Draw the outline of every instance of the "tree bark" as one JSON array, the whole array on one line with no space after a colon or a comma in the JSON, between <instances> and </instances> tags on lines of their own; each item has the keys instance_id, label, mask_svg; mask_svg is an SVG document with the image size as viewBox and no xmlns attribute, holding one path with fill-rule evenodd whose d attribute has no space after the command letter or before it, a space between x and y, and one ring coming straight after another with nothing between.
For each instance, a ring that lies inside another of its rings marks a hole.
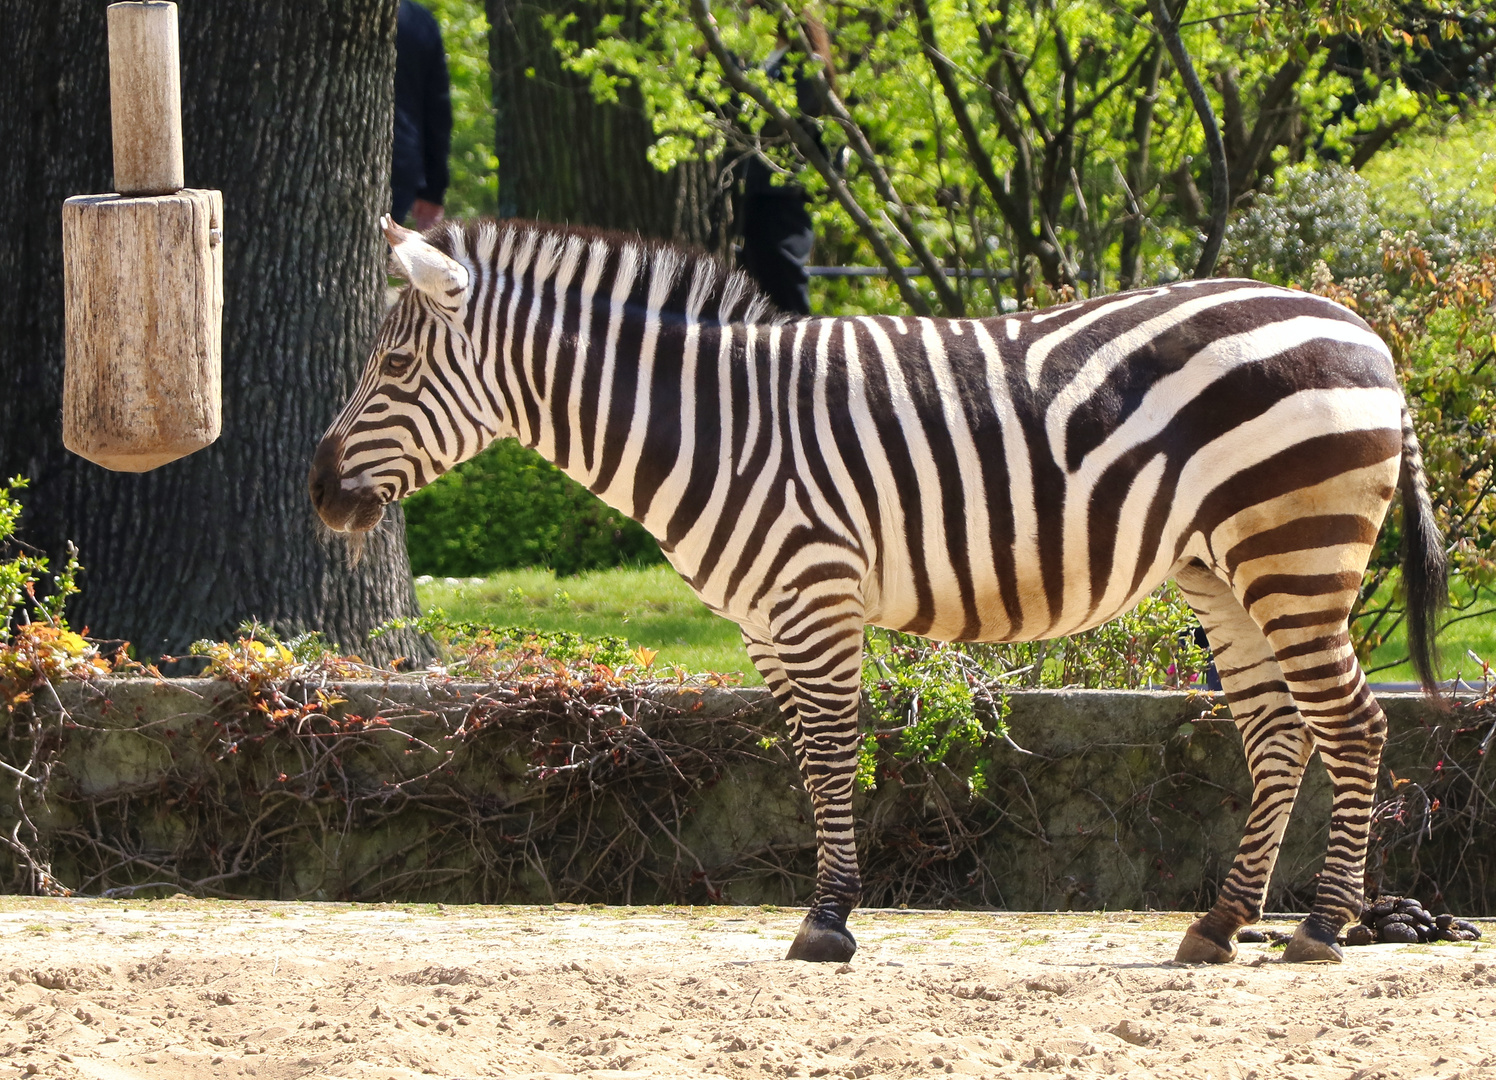
<instances>
[{"instance_id":1,"label":"tree bark","mask_svg":"<svg viewBox=\"0 0 1496 1080\"><path fill-rule=\"evenodd\" d=\"M388 208L395 9L391 0L270 0L252 5L183 0L180 13L186 182L224 195L223 432L212 447L143 475L112 474L66 452L61 443L63 312L60 210L64 197L112 189L104 5L93 0L13 0L0 7L0 39L10 43L10 61L0 73L0 139L8 149L0 165L0 275L10 292L0 311L0 475L29 475L20 538L56 557L71 539L86 569L69 620L100 638L131 640L145 656L182 652L197 638L226 638L249 618L288 634L313 629L367 657L420 651L415 637L394 635L371 648L366 632L383 620L416 612L398 509L352 568L343 547L320 537L305 480L315 442L352 388L382 313L384 251L375 219Z\"/></svg>"},{"instance_id":2,"label":"tree bark","mask_svg":"<svg viewBox=\"0 0 1496 1080\"><path fill-rule=\"evenodd\" d=\"M714 162L690 162L662 174L644 156L654 137L638 96L632 88L622 88L618 104L596 103L586 80L563 68L544 18L576 15L570 35L585 47L595 43L597 23L605 13L624 14L623 34L636 34L638 5L622 0L484 0L490 26L489 47L496 120L500 215L629 231L726 255L731 238L729 203L717 181L720 169Z\"/></svg>"}]
</instances>

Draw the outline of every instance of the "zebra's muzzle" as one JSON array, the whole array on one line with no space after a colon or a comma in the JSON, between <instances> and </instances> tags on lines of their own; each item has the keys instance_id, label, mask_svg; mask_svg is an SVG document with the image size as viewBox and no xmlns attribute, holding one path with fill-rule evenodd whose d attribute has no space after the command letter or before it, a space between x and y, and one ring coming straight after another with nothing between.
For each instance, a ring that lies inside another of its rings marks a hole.
<instances>
[{"instance_id":1,"label":"zebra's muzzle","mask_svg":"<svg viewBox=\"0 0 1496 1080\"><path fill-rule=\"evenodd\" d=\"M373 487L345 484L342 476L343 444L341 437L327 436L320 441L313 459L308 481L310 497L319 517L333 531L360 533L373 529L383 517L384 501Z\"/></svg>"}]
</instances>

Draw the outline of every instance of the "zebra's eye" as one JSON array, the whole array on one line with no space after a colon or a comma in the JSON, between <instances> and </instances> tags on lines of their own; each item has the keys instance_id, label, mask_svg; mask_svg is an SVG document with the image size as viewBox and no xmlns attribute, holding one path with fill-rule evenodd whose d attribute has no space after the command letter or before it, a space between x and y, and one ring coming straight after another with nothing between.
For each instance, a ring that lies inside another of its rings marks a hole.
<instances>
[{"instance_id":1,"label":"zebra's eye","mask_svg":"<svg viewBox=\"0 0 1496 1080\"><path fill-rule=\"evenodd\" d=\"M382 367L382 373L387 376L400 377L407 373L415 362L415 357L407 353L391 352L386 354Z\"/></svg>"}]
</instances>

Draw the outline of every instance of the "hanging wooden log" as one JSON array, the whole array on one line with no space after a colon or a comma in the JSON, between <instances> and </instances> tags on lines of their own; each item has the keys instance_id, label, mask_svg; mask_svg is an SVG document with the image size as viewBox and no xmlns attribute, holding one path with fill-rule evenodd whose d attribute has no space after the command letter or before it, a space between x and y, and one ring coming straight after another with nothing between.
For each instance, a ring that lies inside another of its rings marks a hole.
<instances>
[{"instance_id":1,"label":"hanging wooden log","mask_svg":"<svg viewBox=\"0 0 1496 1080\"><path fill-rule=\"evenodd\" d=\"M105 195L73 197L65 202L63 221L67 338L67 367L64 391L64 441L69 450L105 467L122 471L146 471L211 444L219 435L222 283L221 245L215 237L222 219L222 198L218 191L184 189L172 195L136 198Z\"/></svg>"},{"instance_id":2,"label":"hanging wooden log","mask_svg":"<svg viewBox=\"0 0 1496 1080\"><path fill-rule=\"evenodd\" d=\"M215 441L221 426L222 197L219 191L184 189L176 5L156 0L112 4L108 9L113 139L116 193L70 197L63 206L63 227L66 351L63 411L64 443L70 450L102 466L119 471L147 471Z\"/></svg>"}]
</instances>

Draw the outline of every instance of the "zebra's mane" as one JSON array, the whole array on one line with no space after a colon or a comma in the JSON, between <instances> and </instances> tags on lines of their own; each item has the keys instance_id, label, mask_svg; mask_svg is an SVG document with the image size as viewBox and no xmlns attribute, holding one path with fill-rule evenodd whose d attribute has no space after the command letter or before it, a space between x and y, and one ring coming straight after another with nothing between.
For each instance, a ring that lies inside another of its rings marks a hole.
<instances>
[{"instance_id":1,"label":"zebra's mane","mask_svg":"<svg viewBox=\"0 0 1496 1080\"><path fill-rule=\"evenodd\" d=\"M549 239L563 247L575 238L590 252L597 241L606 246L610 274L626 250L632 249L641 259L630 299L646 305L659 292L650 286L661 269L674 273L673 281L657 308L661 314L685 317L694 311L697 321L712 323L777 323L787 319L744 271L728 268L723 261L708 253L616 231L508 219L503 221L483 219L444 225L426 236L431 244L449 256L478 264L486 232L492 229L494 262L506 248L517 247L532 235L538 251ZM527 278L535 273L533 265L524 272ZM506 233L512 234L512 244L506 244ZM573 280L573 289L580 282L580 273Z\"/></svg>"}]
</instances>

